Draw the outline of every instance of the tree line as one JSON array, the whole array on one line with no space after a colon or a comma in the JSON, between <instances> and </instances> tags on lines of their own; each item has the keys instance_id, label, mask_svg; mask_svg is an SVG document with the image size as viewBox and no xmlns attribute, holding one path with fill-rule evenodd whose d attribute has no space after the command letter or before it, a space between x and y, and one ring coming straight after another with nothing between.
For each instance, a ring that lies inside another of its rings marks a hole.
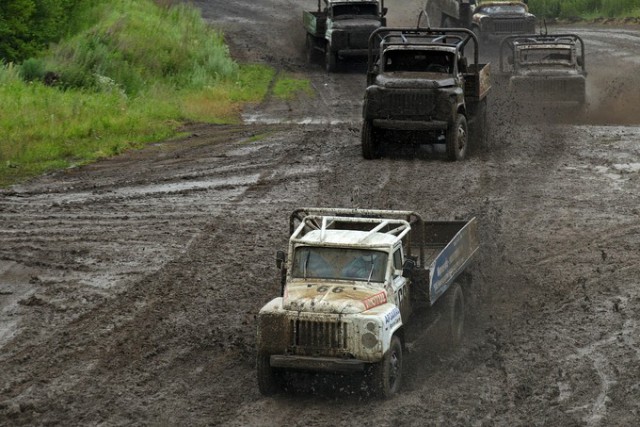
<instances>
[{"instance_id":1,"label":"tree line","mask_svg":"<svg viewBox=\"0 0 640 427\"><path fill-rule=\"evenodd\" d=\"M35 56L51 43L56 42L68 34L78 29L80 15L89 5L99 3L101 0L1 0L0 5L0 62L20 62L28 58Z\"/></svg>"}]
</instances>

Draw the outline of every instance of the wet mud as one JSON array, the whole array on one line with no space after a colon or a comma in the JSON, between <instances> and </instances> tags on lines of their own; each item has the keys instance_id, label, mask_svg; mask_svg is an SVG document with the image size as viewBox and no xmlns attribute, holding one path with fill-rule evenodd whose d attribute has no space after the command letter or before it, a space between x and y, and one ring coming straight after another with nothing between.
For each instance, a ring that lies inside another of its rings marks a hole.
<instances>
[{"instance_id":1,"label":"wet mud","mask_svg":"<svg viewBox=\"0 0 640 427\"><path fill-rule=\"evenodd\" d=\"M175 425L264 426L583 425L589 426L636 425L640 417L640 118L637 105L639 28L570 27L586 40L590 108L585 114L560 120L542 111L524 117L493 99L490 103L488 143L463 162L449 162L434 154L415 158L404 154L370 162L362 159L360 143L360 112L365 80L361 68L328 75L318 66L305 64L300 20L303 8L316 6L314 2L276 0L232 1L192 1L212 24L223 29L234 55L248 61L266 61L280 71L293 72L309 79L316 94L284 102L271 97L245 111L243 126L190 125L184 136L101 162L50 174L0 192L0 425ZM280 292L274 251L286 248L289 212L302 206L414 209L430 220L478 217L482 250L470 269L468 326L463 346L457 350L432 347L428 332L418 333L406 347L407 374L402 392L389 400L370 399L352 379L317 377L294 380L291 392L267 399L259 394L255 377L255 317L261 306ZM390 25L407 25L420 3L388 1Z\"/></svg>"}]
</instances>

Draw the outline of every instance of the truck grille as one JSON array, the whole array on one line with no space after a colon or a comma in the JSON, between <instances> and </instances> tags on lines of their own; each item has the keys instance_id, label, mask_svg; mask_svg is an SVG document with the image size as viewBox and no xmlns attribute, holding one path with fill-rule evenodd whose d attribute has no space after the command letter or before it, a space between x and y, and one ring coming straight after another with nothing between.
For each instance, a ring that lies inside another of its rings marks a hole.
<instances>
[{"instance_id":1,"label":"truck grille","mask_svg":"<svg viewBox=\"0 0 640 427\"><path fill-rule=\"evenodd\" d=\"M347 347L347 324L343 322L325 322L295 319L291 321L291 345L297 347L302 347L318 349L343 349Z\"/></svg>"},{"instance_id":2,"label":"truck grille","mask_svg":"<svg viewBox=\"0 0 640 427\"><path fill-rule=\"evenodd\" d=\"M391 116L397 117L404 116L422 116L431 114L435 108L436 102L433 94L416 92L407 90L399 92L383 92L380 104L381 110L388 113Z\"/></svg>"},{"instance_id":3,"label":"truck grille","mask_svg":"<svg viewBox=\"0 0 640 427\"><path fill-rule=\"evenodd\" d=\"M353 49L359 48L364 49L368 47L369 38L371 31L355 32L350 34L349 39L349 47Z\"/></svg>"},{"instance_id":4,"label":"truck grille","mask_svg":"<svg viewBox=\"0 0 640 427\"><path fill-rule=\"evenodd\" d=\"M512 34L525 33L529 32L527 21L520 19L495 19L493 23L494 23L494 34Z\"/></svg>"},{"instance_id":5,"label":"truck grille","mask_svg":"<svg viewBox=\"0 0 640 427\"><path fill-rule=\"evenodd\" d=\"M579 80L555 79L532 79L531 81L523 82L516 87L521 95L540 101L569 101L573 100L578 101L582 101L584 97L584 87Z\"/></svg>"}]
</instances>

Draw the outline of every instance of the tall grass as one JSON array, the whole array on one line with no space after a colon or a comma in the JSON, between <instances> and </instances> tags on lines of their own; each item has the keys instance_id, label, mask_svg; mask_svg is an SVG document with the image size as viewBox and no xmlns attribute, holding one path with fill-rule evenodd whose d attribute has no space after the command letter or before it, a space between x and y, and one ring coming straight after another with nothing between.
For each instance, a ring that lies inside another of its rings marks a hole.
<instances>
[{"instance_id":1,"label":"tall grass","mask_svg":"<svg viewBox=\"0 0 640 427\"><path fill-rule=\"evenodd\" d=\"M259 65L238 65L231 57L220 33L212 30L204 23L197 10L187 6L160 7L150 0L104 0L87 12L82 32L52 47L45 57L28 59L20 65L0 64L0 187L42 172L117 154L127 149L141 147L145 142L161 140L178 132L181 123L194 120L216 123L238 122L242 104L249 102L258 102L264 97L275 74L271 68ZM54 75L53 86L43 84L44 75Z\"/></svg>"},{"instance_id":2,"label":"tall grass","mask_svg":"<svg viewBox=\"0 0 640 427\"><path fill-rule=\"evenodd\" d=\"M640 0L529 0L529 9L539 17L554 18L587 18L606 17L610 18L633 17L640 17Z\"/></svg>"}]
</instances>

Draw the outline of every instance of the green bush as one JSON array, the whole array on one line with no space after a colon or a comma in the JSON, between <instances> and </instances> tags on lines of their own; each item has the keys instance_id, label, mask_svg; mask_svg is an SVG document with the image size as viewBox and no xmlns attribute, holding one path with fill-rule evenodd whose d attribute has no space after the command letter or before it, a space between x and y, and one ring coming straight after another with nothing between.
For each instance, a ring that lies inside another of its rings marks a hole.
<instances>
[{"instance_id":1,"label":"green bush","mask_svg":"<svg viewBox=\"0 0 640 427\"><path fill-rule=\"evenodd\" d=\"M159 8L150 0L139 0L135 2L124 0L113 0L100 9L99 18L96 24L54 48L48 66L61 75L62 86L95 90L101 88L100 80L108 79L112 81L129 95L136 95L156 84L168 85L177 89L204 87L233 76L237 71L237 66L230 56L221 34L207 27L196 9L183 5L167 8ZM148 34L161 34L163 37L149 37Z\"/></svg>"},{"instance_id":2,"label":"green bush","mask_svg":"<svg viewBox=\"0 0 640 427\"><path fill-rule=\"evenodd\" d=\"M45 64L43 60L34 58L30 58L22 63L19 68L19 73L23 80L30 81L43 80L46 72L45 68L46 68Z\"/></svg>"},{"instance_id":3,"label":"green bush","mask_svg":"<svg viewBox=\"0 0 640 427\"><path fill-rule=\"evenodd\" d=\"M605 17L617 17L638 16L640 12L640 0L529 0L529 7L531 12L542 18L566 18L581 17L583 18L600 16Z\"/></svg>"},{"instance_id":4,"label":"green bush","mask_svg":"<svg viewBox=\"0 0 640 427\"><path fill-rule=\"evenodd\" d=\"M81 17L87 7L94 6L100 2L99 0L1 0L0 5L0 58L7 62L20 62L29 57L34 56L48 47L49 43L58 41L63 37L81 26L84 21Z\"/></svg>"}]
</instances>

